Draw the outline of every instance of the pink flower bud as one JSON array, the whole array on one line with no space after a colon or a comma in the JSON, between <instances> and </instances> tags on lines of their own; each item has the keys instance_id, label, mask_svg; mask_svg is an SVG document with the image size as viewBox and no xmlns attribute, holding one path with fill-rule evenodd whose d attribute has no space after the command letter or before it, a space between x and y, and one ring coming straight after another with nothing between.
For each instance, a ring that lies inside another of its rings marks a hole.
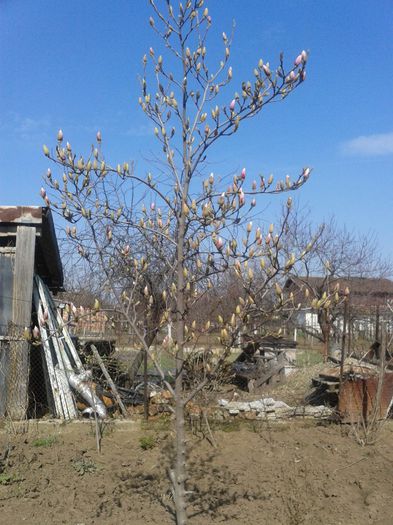
<instances>
[{"instance_id":1,"label":"pink flower bud","mask_svg":"<svg viewBox=\"0 0 393 525\"><path fill-rule=\"evenodd\" d=\"M223 240L221 239L223 238L218 237L215 242L215 245L218 250L221 250L224 244Z\"/></svg>"},{"instance_id":2,"label":"pink flower bud","mask_svg":"<svg viewBox=\"0 0 393 525\"><path fill-rule=\"evenodd\" d=\"M303 178L307 180L309 176L311 171L309 167L305 168L303 170L302 176L303 174Z\"/></svg>"},{"instance_id":3,"label":"pink flower bud","mask_svg":"<svg viewBox=\"0 0 393 525\"><path fill-rule=\"evenodd\" d=\"M291 71L289 75L286 77L285 82L289 84L290 83L291 83L296 79L296 75L295 75L294 71Z\"/></svg>"},{"instance_id":4,"label":"pink flower bud","mask_svg":"<svg viewBox=\"0 0 393 525\"><path fill-rule=\"evenodd\" d=\"M101 142L102 138L101 133L99 130L96 135L96 138L97 142Z\"/></svg>"},{"instance_id":5,"label":"pink flower bud","mask_svg":"<svg viewBox=\"0 0 393 525\"><path fill-rule=\"evenodd\" d=\"M257 184L255 180L252 182L252 189L254 192L257 188Z\"/></svg>"},{"instance_id":6,"label":"pink flower bud","mask_svg":"<svg viewBox=\"0 0 393 525\"><path fill-rule=\"evenodd\" d=\"M295 66L299 66L301 63L303 59L302 56L302 54L299 54L296 58L294 62Z\"/></svg>"},{"instance_id":7,"label":"pink flower bud","mask_svg":"<svg viewBox=\"0 0 393 525\"><path fill-rule=\"evenodd\" d=\"M33 331L32 329L32 334L34 339L39 339L40 335L40 331L38 327L39 326L34 326Z\"/></svg>"},{"instance_id":8,"label":"pink flower bud","mask_svg":"<svg viewBox=\"0 0 393 525\"><path fill-rule=\"evenodd\" d=\"M50 201L47 195L46 195L44 199L47 206L49 207L50 205Z\"/></svg>"},{"instance_id":9,"label":"pink flower bud","mask_svg":"<svg viewBox=\"0 0 393 525\"><path fill-rule=\"evenodd\" d=\"M150 205L151 212L152 211L156 210L155 209L155 204L153 201Z\"/></svg>"},{"instance_id":10,"label":"pink flower bud","mask_svg":"<svg viewBox=\"0 0 393 525\"><path fill-rule=\"evenodd\" d=\"M243 181L246 177L246 168L243 168L241 172L241 178Z\"/></svg>"},{"instance_id":11,"label":"pink flower bud","mask_svg":"<svg viewBox=\"0 0 393 525\"><path fill-rule=\"evenodd\" d=\"M242 206L245 204L245 196L243 191L241 190L239 194L239 205Z\"/></svg>"},{"instance_id":12,"label":"pink flower bud","mask_svg":"<svg viewBox=\"0 0 393 525\"><path fill-rule=\"evenodd\" d=\"M255 207L256 205L256 199L254 199L256 198L252 199L251 203L251 207Z\"/></svg>"},{"instance_id":13,"label":"pink flower bud","mask_svg":"<svg viewBox=\"0 0 393 525\"><path fill-rule=\"evenodd\" d=\"M60 143L63 139L63 132L60 128L57 135L57 139Z\"/></svg>"},{"instance_id":14,"label":"pink flower bud","mask_svg":"<svg viewBox=\"0 0 393 525\"><path fill-rule=\"evenodd\" d=\"M234 98L231 102L229 107L231 111L234 111L235 107L236 100Z\"/></svg>"},{"instance_id":15,"label":"pink flower bud","mask_svg":"<svg viewBox=\"0 0 393 525\"><path fill-rule=\"evenodd\" d=\"M269 67L265 64L263 64L262 67L266 76L270 77L271 76L271 72Z\"/></svg>"},{"instance_id":16,"label":"pink flower bud","mask_svg":"<svg viewBox=\"0 0 393 525\"><path fill-rule=\"evenodd\" d=\"M40 193L41 196L44 200L46 196L46 190L42 187L41 186Z\"/></svg>"},{"instance_id":17,"label":"pink flower bud","mask_svg":"<svg viewBox=\"0 0 393 525\"><path fill-rule=\"evenodd\" d=\"M268 235L266 237L266 244L270 244L271 240L271 235L269 232Z\"/></svg>"},{"instance_id":18,"label":"pink flower bud","mask_svg":"<svg viewBox=\"0 0 393 525\"><path fill-rule=\"evenodd\" d=\"M109 225L108 225L106 229L106 235L109 242L112 240L112 230Z\"/></svg>"},{"instance_id":19,"label":"pink flower bud","mask_svg":"<svg viewBox=\"0 0 393 525\"><path fill-rule=\"evenodd\" d=\"M51 169L49 167L47 170L47 178L50 179L52 175Z\"/></svg>"},{"instance_id":20,"label":"pink flower bud","mask_svg":"<svg viewBox=\"0 0 393 525\"><path fill-rule=\"evenodd\" d=\"M304 49L301 53L302 58L303 62L306 62L308 58L308 55L306 51Z\"/></svg>"},{"instance_id":21,"label":"pink flower bud","mask_svg":"<svg viewBox=\"0 0 393 525\"><path fill-rule=\"evenodd\" d=\"M303 69L300 73L300 80L303 81L306 79L306 71Z\"/></svg>"}]
</instances>

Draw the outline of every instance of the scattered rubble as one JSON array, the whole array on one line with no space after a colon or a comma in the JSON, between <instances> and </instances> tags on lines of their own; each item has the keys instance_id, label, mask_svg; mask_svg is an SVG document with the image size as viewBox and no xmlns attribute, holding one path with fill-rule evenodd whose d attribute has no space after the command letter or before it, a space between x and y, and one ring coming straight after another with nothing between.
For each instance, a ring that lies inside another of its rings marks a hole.
<instances>
[{"instance_id":1,"label":"scattered rubble","mask_svg":"<svg viewBox=\"0 0 393 525\"><path fill-rule=\"evenodd\" d=\"M324 405L316 406L311 405L292 407L282 401L271 398L260 398L262 399L251 401L230 401L223 399L219 400L219 406L233 416L244 415L250 413L257 419L276 419L289 418L297 416L319 418L326 418L334 414L334 410Z\"/></svg>"}]
</instances>

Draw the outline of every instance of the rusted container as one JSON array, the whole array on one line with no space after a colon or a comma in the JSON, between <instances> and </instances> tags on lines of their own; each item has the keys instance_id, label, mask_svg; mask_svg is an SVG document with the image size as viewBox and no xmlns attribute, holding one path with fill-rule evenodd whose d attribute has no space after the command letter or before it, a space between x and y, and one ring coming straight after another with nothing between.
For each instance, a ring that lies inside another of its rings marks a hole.
<instances>
[{"instance_id":1,"label":"rusted container","mask_svg":"<svg viewBox=\"0 0 393 525\"><path fill-rule=\"evenodd\" d=\"M378 383L378 374L361 376L357 375L344 377L339 393L338 410L342 422L347 423L358 423L362 422L367 423L374 412ZM393 396L393 372L388 372L384 374L381 399L376 415L377 419L385 419Z\"/></svg>"}]
</instances>

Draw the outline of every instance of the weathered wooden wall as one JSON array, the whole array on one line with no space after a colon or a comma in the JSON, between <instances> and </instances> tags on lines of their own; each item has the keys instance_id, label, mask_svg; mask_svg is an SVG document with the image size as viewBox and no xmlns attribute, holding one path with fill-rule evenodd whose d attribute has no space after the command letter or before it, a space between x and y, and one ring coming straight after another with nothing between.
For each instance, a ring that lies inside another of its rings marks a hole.
<instances>
[{"instance_id":1,"label":"weathered wooden wall","mask_svg":"<svg viewBox=\"0 0 393 525\"><path fill-rule=\"evenodd\" d=\"M13 271L15 260L15 248L4 247L0 247L0 417L4 417L6 409L7 391L7 381L9 365L9 343L6 337L12 320L13 312L13 303L12 299L13 291Z\"/></svg>"},{"instance_id":2,"label":"weathered wooden wall","mask_svg":"<svg viewBox=\"0 0 393 525\"><path fill-rule=\"evenodd\" d=\"M29 356L30 343L24 339L24 328L30 326L31 320L35 252L36 228L27 226L18 226L17 230L12 302L12 321L14 328L9 344L9 355L6 410L7 414L13 419L20 419L25 417L28 405Z\"/></svg>"},{"instance_id":3,"label":"weathered wooden wall","mask_svg":"<svg viewBox=\"0 0 393 525\"><path fill-rule=\"evenodd\" d=\"M10 248L0 247L0 336L5 336L7 333L9 322L12 321L12 312L13 278L13 270L15 255L15 248Z\"/></svg>"}]
</instances>

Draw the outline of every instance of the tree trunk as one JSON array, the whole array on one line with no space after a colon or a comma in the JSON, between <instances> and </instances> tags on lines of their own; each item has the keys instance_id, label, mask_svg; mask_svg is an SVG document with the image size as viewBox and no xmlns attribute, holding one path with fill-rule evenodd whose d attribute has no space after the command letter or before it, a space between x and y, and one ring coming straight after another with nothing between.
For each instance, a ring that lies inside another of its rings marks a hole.
<instances>
[{"instance_id":1,"label":"tree trunk","mask_svg":"<svg viewBox=\"0 0 393 525\"><path fill-rule=\"evenodd\" d=\"M175 404L175 432L176 436L175 443L175 467L173 483L174 485L174 498L176 513L176 521L177 525L185 525L187 521L185 494L186 466L186 451L184 421L183 382L184 354L184 343L185 323L184 319L185 307L185 281L183 273L183 226L181 222L180 229L178 251L177 287L176 338L177 349L176 356Z\"/></svg>"},{"instance_id":2,"label":"tree trunk","mask_svg":"<svg viewBox=\"0 0 393 525\"><path fill-rule=\"evenodd\" d=\"M186 450L184 420L183 382L184 370L185 321L186 302L185 293L184 258L184 248L185 216L181 213L179 221L179 225L177 249L177 262L176 327L176 343L177 347L176 358L175 404L176 428L175 430L176 436L175 450L176 454L174 480L174 497L176 512L176 521L177 525L185 525L187 521L185 493L186 469ZM185 187L184 195L188 195L188 183Z\"/></svg>"},{"instance_id":3,"label":"tree trunk","mask_svg":"<svg viewBox=\"0 0 393 525\"><path fill-rule=\"evenodd\" d=\"M180 391L178 393L177 382L175 387L176 399L176 441L175 445L176 449L175 472L173 483L174 485L174 498L176 514L176 525L185 525L187 521L185 494L185 486L186 470L185 466L186 460L186 453L184 421L184 405L182 401L182 386Z\"/></svg>"},{"instance_id":4,"label":"tree trunk","mask_svg":"<svg viewBox=\"0 0 393 525\"><path fill-rule=\"evenodd\" d=\"M145 353L144 349L140 349L133 360L127 370L127 373L129 377L130 383L132 385L144 359L144 355Z\"/></svg>"},{"instance_id":5,"label":"tree trunk","mask_svg":"<svg viewBox=\"0 0 393 525\"><path fill-rule=\"evenodd\" d=\"M323 351L324 361L326 362L328 358L329 353L329 349L330 335L331 327L329 321L328 314L325 310L318 312L318 322L320 326L323 338L324 349Z\"/></svg>"}]
</instances>

